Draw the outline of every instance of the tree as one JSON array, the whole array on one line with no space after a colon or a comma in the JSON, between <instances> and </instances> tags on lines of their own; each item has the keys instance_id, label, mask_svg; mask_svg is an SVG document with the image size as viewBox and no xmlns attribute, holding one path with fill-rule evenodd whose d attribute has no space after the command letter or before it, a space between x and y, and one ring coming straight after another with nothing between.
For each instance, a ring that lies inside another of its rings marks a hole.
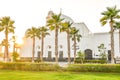
<instances>
[{"instance_id":1,"label":"tree","mask_svg":"<svg viewBox=\"0 0 120 80\"><path fill-rule=\"evenodd\" d=\"M13 52L11 56L12 56L13 60L13 62L17 61L17 59L19 56L20 55L16 52Z\"/></svg>"},{"instance_id":2,"label":"tree","mask_svg":"<svg viewBox=\"0 0 120 80\"><path fill-rule=\"evenodd\" d=\"M79 51L77 52L78 58L79 58L81 63L83 64L84 58L85 60L85 56L84 52Z\"/></svg>"},{"instance_id":3,"label":"tree","mask_svg":"<svg viewBox=\"0 0 120 80\"><path fill-rule=\"evenodd\" d=\"M98 47L98 51L100 52L100 56L102 60L107 60L106 50L106 46L105 48L104 44L100 44Z\"/></svg>"},{"instance_id":4,"label":"tree","mask_svg":"<svg viewBox=\"0 0 120 80\"><path fill-rule=\"evenodd\" d=\"M31 37L33 42L32 44L33 48L32 46L32 62L34 62L34 58L35 50L35 39L36 37L40 37L38 34L38 29L34 27L27 29L25 35L28 39L28 36L30 39Z\"/></svg>"},{"instance_id":5,"label":"tree","mask_svg":"<svg viewBox=\"0 0 120 80\"><path fill-rule=\"evenodd\" d=\"M74 40L74 46L73 44L74 48L74 61L75 63L76 55L76 42L79 42L81 37L83 36L79 34L79 30L78 30L74 27L72 27L71 30L70 34L72 39L73 42Z\"/></svg>"},{"instance_id":6,"label":"tree","mask_svg":"<svg viewBox=\"0 0 120 80\"><path fill-rule=\"evenodd\" d=\"M13 19L12 21L10 17L5 17L7 16L3 17L0 19L0 33L2 30L3 32L4 30L6 43L5 48L5 61L9 61L9 55L8 42L8 34L10 33L14 33L14 31L15 27L13 26L14 22Z\"/></svg>"},{"instance_id":7,"label":"tree","mask_svg":"<svg viewBox=\"0 0 120 80\"><path fill-rule=\"evenodd\" d=\"M120 17L118 14L120 11L120 10L117 10L116 7L117 6L113 7L107 7L107 11L105 11L101 13L103 16L100 20L100 21L103 27L108 21L110 25L110 27L111 41L111 63L114 63L114 32L113 25L115 21L115 19L119 19Z\"/></svg>"},{"instance_id":8,"label":"tree","mask_svg":"<svg viewBox=\"0 0 120 80\"><path fill-rule=\"evenodd\" d=\"M4 49L7 43L6 39L3 39L1 43L0 42L0 46L4 47ZM5 48L4 50L4 56L3 57L5 62ZM8 45L10 46L9 43Z\"/></svg>"},{"instance_id":9,"label":"tree","mask_svg":"<svg viewBox=\"0 0 120 80\"><path fill-rule=\"evenodd\" d=\"M15 52L15 48L16 40L16 36L12 36L11 40L13 41L13 54Z\"/></svg>"},{"instance_id":10,"label":"tree","mask_svg":"<svg viewBox=\"0 0 120 80\"><path fill-rule=\"evenodd\" d=\"M62 27L60 29L61 32L64 32L64 30L67 34L67 41L68 53L68 62L71 63L70 54L70 35L71 27L72 23L68 22L64 22L63 24L62 22Z\"/></svg>"},{"instance_id":11,"label":"tree","mask_svg":"<svg viewBox=\"0 0 120 80\"><path fill-rule=\"evenodd\" d=\"M13 51L11 57L12 55L13 61L14 62L18 60L16 59L20 56L19 55L17 51L16 46L17 45L16 40L17 39L16 36L13 35L11 39L13 42ZM16 49L16 50L15 51L15 49Z\"/></svg>"},{"instance_id":12,"label":"tree","mask_svg":"<svg viewBox=\"0 0 120 80\"><path fill-rule=\"evenodd\" d=\"M39 30L40 33L39 33L41 36L41 51L40 58L42 62L43 60L44 48L44 39L48 34L49 36L48 29L44 26L42 27L40 27Z\"/></svg>"},{"instance_id":13,"label":"tree","mask_svg":"<svg viewBox=\"0 0 120 80\"><path fill-rule=\"evenodd\" d=\"M57 15L53 13L52 17L49 19L48 18L47 25L48 27L49 25L50 30L55 30L55 54L56 58L55 59L56 63L58 63L58 31L61 25L61 23L64 19L59 18L61 17L61 13L60 13Z\"/></svg>"},{"instance_id":14,"label":"tree","mask_svg":"<svg viewBox=\"0 0 120 80\"><path fill-rule=\"evenodd\" d=\"M120 52L120 22L115 22L114 27L114 28L119 30L119 54Z\"/></svg>"}]
</instances>

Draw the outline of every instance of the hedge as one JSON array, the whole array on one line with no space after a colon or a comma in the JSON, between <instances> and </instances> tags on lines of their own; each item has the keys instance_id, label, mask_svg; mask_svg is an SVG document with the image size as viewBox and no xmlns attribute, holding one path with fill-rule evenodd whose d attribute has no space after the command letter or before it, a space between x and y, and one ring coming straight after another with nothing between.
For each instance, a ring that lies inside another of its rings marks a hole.
<instances>
[{"instance_id":1,"label":"hedge","mask_svg":"<svg viewBox=\"0 0 120 80\"><path fill-rule=\"evenodd\" d=\"M83 60L83 63L98 63L103 64L108 62L105 60ZM81 60L80 59L76 59L75 62L76 63L81 63Z\"/></svg>"},{"instance_id":2,"label":"hedge","mask_svg":"<svg viewBox=\"0 0 120 80\"><path fill-rule=\"evenodd\" d=\"M60 67L59 66L55 64L43 63L21 63L15 62L13 63L0 63L0 69L3 70L1 69L5 70L3 69L8 70L18 70L31 71L55 71L60 70Z\"/></svg>"},{"instance_id":3,"label":"hedge","mask_svg":"<svg viewBox=\"0 0 120 80\"><path fill-rule=\"evenodd\" d=\"M15 63L0 63L0 70L14 70L29 71L63 71L78 72L120 72L120 64L71 64L67 66L69 67L60 67L59 65L47 63L21 63L15 62L17 63L13 62Z\"/></svg>"},{"instance_id":4,"label":"hedge","mask_svg":"<svg viewBox=\"0 0 120 80\"><path fill-rule=\"evenodd\" d=\"M68 66L67 71L80 72L120 72L120 64L72 64Z\"/></svg>"}]
</instances>

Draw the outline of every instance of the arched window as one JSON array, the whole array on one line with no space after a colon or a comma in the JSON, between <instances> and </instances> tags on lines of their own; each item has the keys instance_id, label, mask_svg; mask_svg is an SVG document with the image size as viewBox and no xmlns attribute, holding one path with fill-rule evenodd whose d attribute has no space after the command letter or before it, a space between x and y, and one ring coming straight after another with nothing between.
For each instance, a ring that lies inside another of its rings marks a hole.
<instances>
[{"instance_id":1,"label":"arched window","mask_svg":"<svg viewBox=\"0 0 120 80\"><path fill-rule=\"evenodd\" d=\"M48 45L48 49L51 49L51 45Z\"/></svg>"},{"instance_id":2,"label":"arched window","mask_svg":"<svg viewBox=\"0 0 120 80\"><path fill-rule=\"evenodd\" d=\"M64 46L60 45L60 49L64 48L62 47Z\"/></svg>"}]
</instances>

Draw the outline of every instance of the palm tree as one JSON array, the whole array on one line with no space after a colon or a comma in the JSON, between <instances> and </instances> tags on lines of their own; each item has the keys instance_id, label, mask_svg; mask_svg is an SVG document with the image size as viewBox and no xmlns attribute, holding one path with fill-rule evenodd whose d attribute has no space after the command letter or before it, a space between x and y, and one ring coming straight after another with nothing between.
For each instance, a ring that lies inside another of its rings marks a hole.
<instances>
[{"instance_id":1,"label":"palm tree","mask_svg":"<svg viewBox=\"0 0 120 80\"><path fill-rule=\"evenodd\" d=\"M16 52L15 49L16 40L16 36L12 36L12 39L11 39L13 42L13 53Z\"/></svg>"},{"instance_id":2,"label":"palm tree","mask_svg":"<svg viewBox=\"0 0 120 80\"><path fill-rule=\"evenodd\" d=\"M120 52L120 22L115 22L114 27L114 28L119 30L119 54Z\"/></svg>"},{"instance_id":3,"label":"palm tree","mask_svg":"<svg viewBox=\"0 0 120 80\"><path fill-rule=\"evenodd\" d=\"M0 44L2 47L5 47L7 43L6 40L7 39L3 39L1 43ZM3 55L4 58L4 62L5 60L5 48L4 51L4 57ZM9 44L8 43L8 45L9 45Z\"/></svg>"},{"instance_id":4,"label":"palm tree","mask_svg":"<svg viewBox=\"0 0 120 80\"><path fill-rule=\"evenodd\" d=\"M40 33L39 33L41 36L41 53L40 56L42 62L43 60L43 56L44 52L43 48L44 50L44 37L45 39L46 35L49 35L48 31L47 33L48 29L44 26L39 28Z\"/></svg>"},{"instance_id":5,"label":"palm tree","mask_svg":"<svg viewBox=\"0 0 120 80\"><path fill-rule=\"evenodd\" d=\"M71 30L70 34L71 34L72 41L74 41L74 61L75 63L76 55L76 41L79 42L81 37L83 37L79 34L79 30L78 30L74 27L72 27Z\"/></svg>"},{"instance_id":6,"label":"palm tree","mask_svg":"<svg viewBox=\"0 0 120 80\"><path fill-rule=\"evenodd\" d=\"M61 17L61 13L60 13L57 15L53 13L52 18L47 21L47 26L49 26L50 30L55 30L55 54L56 58L55 59L56 63L58 63L58 32L59 28L61 25L61 23L64 19L59 18Z\"/></svg>"},{"instance_id":7,"label":"palm tree","mask_svg":"<svg viewBox=\"0 0 120 80\"><path fill-rule=\"evenodd\" d=\"M68 22L64 22L63 24L62 22L62 27L60 29L61 32L65 31L67 34L67 40L68 52L68 62L71 63L70 54L70 35L71 27L72 23Z\"/></svg>"},{"instance_id":8,"label":"palm tree","mask_svg":"<svg viewBox=\"0 0 120 80\"><path fill-rule=\"evenodd\" d=\"M100 13L104 16L100 19L100 21L103 27L108 21L110 25L110 27L111 41L111 63L114 63L114 32L113 25L115 21L113 20L118 19L120 18L120 16L118 14L120 11L120 10L117 10L116 7L117 6L113 7L107 7L107 11L105 11L102 13Z\"/></svg>"},{"instance_id":9,"label":"palm tree","mask_svg":"<svg viewBox=\"0 0 120 80\"><path fill-rule=\"evenodd\" d=\"M33 47L32 52L32 62L34 62L34 58L35 50L35 38L40 36L38 34L38 29L34 27L27 29L25 35L28 39L28 37L32 38L33 41L32 46L33 46L32 49Z\"/></svg>"},{"instance_id":10,"label":"palm tree","mask_svg":"<svg viewBox=\"0 0 120 80\"><path fill-rule=\"evenodd\" d=\"M3 31L5 32L5 38L6 42L5 49L5 61L9 61L9 55L8 42L8 34L10 33L14 33L14 31L15 27L13 26L14 22L13 19L12 21L10 17L5 17L7 16L3 17L0 19L0 32Z\"/></svg>"}]
</instances>

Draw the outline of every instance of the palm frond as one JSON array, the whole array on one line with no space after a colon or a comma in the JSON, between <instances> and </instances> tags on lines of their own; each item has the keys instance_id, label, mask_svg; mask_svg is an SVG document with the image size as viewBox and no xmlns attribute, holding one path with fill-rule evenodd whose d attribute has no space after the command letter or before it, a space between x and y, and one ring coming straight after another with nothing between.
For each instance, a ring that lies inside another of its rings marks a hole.
<instances>
[{"instance_id":1,"label":"palm frond","mask_svg":"<svg viewBox=\"0 0 120 80\"><path fill-rule=\"evenodd\" d=\"M50 26L50 30L54 30L55 28L55 26Z\"/></svg>"},{"instance_id":2,"label":"palm frond","mask_svg":"<svg viewBox=\"0 0 120 80\"><path fill-rule=\"evenodd\" d=\"M108 21L103 21L101 23L103 27L107 22Z\"/></svg>"},{"instance_id":3,"label":"palm frond","mask_svg":"<svg viewBox=\"0 0 120 80\"><path fill-rule=\"evenodd\" d=\"M46 22L49 24L51 24L55 22L53 21L55 20L51 19Z\"/></svg>"},{"instance_id":4,"label":"palm frond","mask_svg":"<svg viewBox=\"0 0 120 80\"><path fill-rule=\"evenodd\" d=\"M120 19L120 15L118 15L113 18Z\"/></svg>"},{"instance_id":5,"label":"palm frond","mask_svg":"<svg viewBox=\"0 0 120 80\"><path fill-rule=\"evenodd\" d=\"M8 32L10 33L14 33L14 29L10 28Z\"/></svg>"},{"instance_id":6,"label":"palm frond","mask_svg":"<svg viewBox=\"0 0 120 80\"><path fill-rule=\"evenodd\" d=\"M4 30L4 27L0 27L0 32Z\"/></svg>"},{"instance_id":7,"label":"palm frond","mask_svg":"<svg viewBox=\"0 0 120 80\"><path fill-rule=\"evenodd\" d=\"M116 29L120 29L120 22L115 22L116 23L112 26Z\"/></svg>"},{"instance_id":8,"label":"palm frond","mask_svg":"<svg viewBox=\"0 0 120 80\"><path fill-rule=\"evenodd\" d=\"M100 22L106 21L108 18L107 16L103 16L100 20Z\"/></svg>"}]
</instances>

